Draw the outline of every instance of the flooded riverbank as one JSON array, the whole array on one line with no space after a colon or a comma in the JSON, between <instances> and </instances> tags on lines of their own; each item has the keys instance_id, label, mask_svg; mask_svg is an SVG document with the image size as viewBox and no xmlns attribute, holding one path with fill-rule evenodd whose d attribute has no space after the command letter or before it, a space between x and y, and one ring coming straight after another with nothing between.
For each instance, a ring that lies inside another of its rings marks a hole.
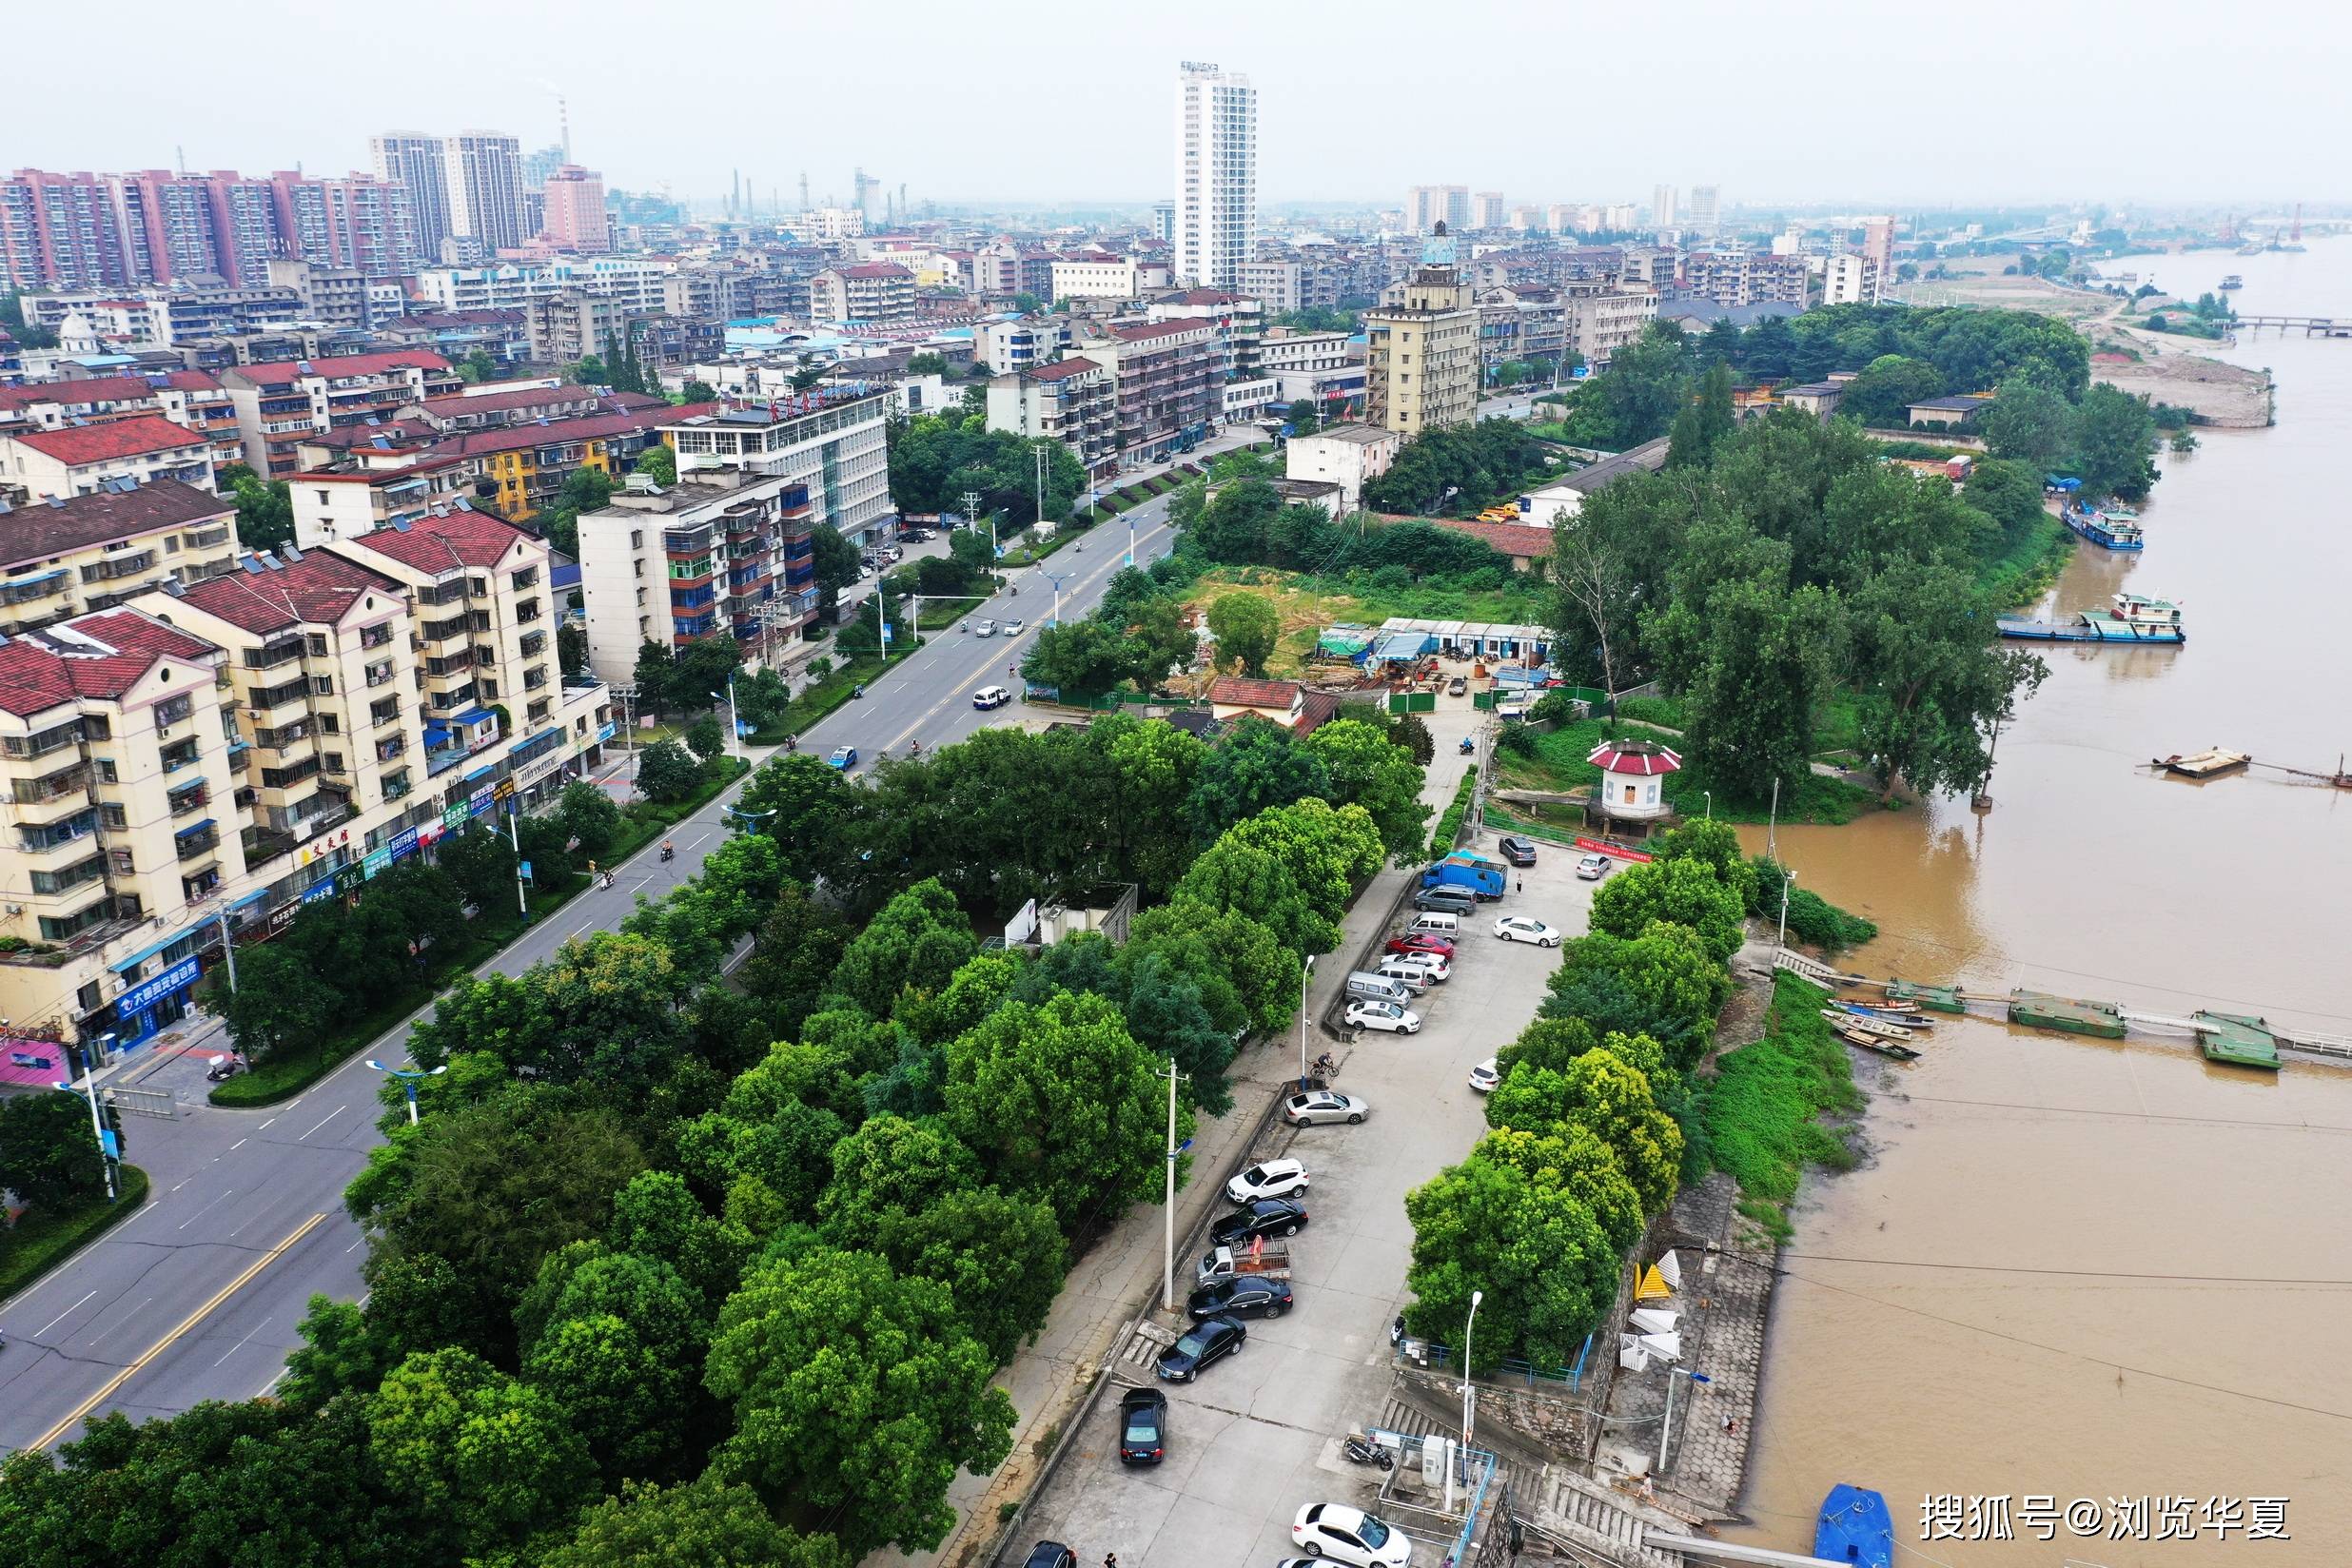
<instances>
[{"instance_id":1,"label":"flooded riverbank","mask_svg":"<svg viewBox=\"0 0 2352 1568\"><path fill-rule=\"evenodd\" d=\"M1872 1160L1852 1174L1809 1181L1774 1307L1746 1501L1760 1544L1809 1546L1813 1505L1839 1480L1884 1490L1904 1541L1950 1565L2337 1563L2352 1552L2352 1228L2339 1194L2352 1142L2352 1068L2297 1061L2277 1076L2205 1065L2184 1041L2091 1042L1958 1021L1943 1025L1916 1066L1863 1066ZM2100 606L2121 586L2183 602L2190 639L2181 650L2053 650L2052 676L2001 741L1989 813L1945 800L1833 829L1782 829L1778 848L1805 886L1880 923L1881 938L1843 961L1853 970L2002 990L2020 985L2167 1013L2205 1004L2352 1034L2352 796L2262 771L2200 786L2151 774L2149 757L2218 744L2301 768L2330 769L2352 737L2352 646L2340 601L2352 580L2352 539L2338 516L2340 455L2352 443L2352 343L2264 336L2216 356L2277 372L2279 422L2273 430L2204 432L2200 452L2165 459L2142 557L2081 550L2050 597L2059 612ZM2290 1540L2142 1539L2131 1524L2041 1541L2017 1518L2028 1494L2068 1500L2193 1496L2200 1522L2208 1499L2284 1498ZM2246 276L2242 310L2352 309L2352 239L2296 254L2214 260ZM2013 1540L1920 1539L1922 1500L1931 1494L2010 1498Z\"/></svg>"}]
</instances>

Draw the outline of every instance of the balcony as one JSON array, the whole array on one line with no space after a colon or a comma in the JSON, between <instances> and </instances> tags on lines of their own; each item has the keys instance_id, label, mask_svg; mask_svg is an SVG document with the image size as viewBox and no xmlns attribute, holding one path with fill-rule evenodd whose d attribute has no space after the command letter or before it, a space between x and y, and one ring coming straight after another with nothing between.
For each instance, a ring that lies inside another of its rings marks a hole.
<instances>
[{"instance_id":1,"label":"balcony","mask_svg":"<svg viewBox=\"0 0 2352 1568\"><path fill-rule=\"evenodd\" d=\"M195 859L215 850L220 842L220 835L215 823L208 820L175 833L175 853L179 860L185 863Z\"/></svg>"},{"instance_id":2,"label":"balcony","mask_svg":"<svg viewBox=\"0 0 2352 1568\"><path fill-rule=\"evenodd\" d=\"M182 787L167 795L167 804L170 814L175 817L184 816L209 804L212 796L208 785L200 780L191 785Z\"/></svg>"}]
</instances>

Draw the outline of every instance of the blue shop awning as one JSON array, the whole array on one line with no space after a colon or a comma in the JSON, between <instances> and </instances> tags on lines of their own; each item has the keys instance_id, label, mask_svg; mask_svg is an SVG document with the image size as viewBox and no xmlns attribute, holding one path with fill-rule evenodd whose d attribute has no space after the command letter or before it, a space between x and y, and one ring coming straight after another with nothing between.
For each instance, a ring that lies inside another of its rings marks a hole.
<instances>
[{"instance_id":1,"label":"blue shop awning","mask_svg":"<svg viewBox=\"0 0 2352 1568\"><path fill-rule=\"evenodd\" d=\"M471 726L488 720L494 719L496 715L486 709L480 707L472 707L455 715L447 722L459 726Z\"/></svg>"},{"instance_id":2,"label":"blue shop awning","mask_svg":"<svg viewBox=\"0 0 2352 1568\"><path fill-rule=\"evenodd\" d=\"M461 783L470 783L494 772L498 764L494 762L472 771L462 776Z\"/></svg>"},{"instance_id":3,"label":"blue shop awning","mask_svg":"<svg viewBox=\"0 0 2352 1568\"><path fill-rule=\"evenodd\" d=\"M214 819L207 818L176 831L174 834L175 839L185 838L211 828L215 825Z\"/></svg>"}]
</instances>

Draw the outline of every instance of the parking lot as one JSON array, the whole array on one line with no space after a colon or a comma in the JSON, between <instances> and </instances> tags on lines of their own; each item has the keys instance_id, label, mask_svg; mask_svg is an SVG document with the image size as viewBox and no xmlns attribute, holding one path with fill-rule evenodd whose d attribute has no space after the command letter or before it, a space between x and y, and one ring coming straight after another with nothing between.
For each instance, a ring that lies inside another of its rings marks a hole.
<instances>
[{"instance_id":1,"label":"parking lot","mask_svg":"<svg viewBox=\"0 0 2352 1568\"><path fill-rule=\"evenodd\" d=\"M1340 1458L1339 1438L1378 1419L1390 1386L1388 1323L1403 1308L1412 1233L1403 1210L1404 1194L1460 1158L1484 1130L1482 1097L1467 1087L1467 1071L1517 1035L1543 998L1557 951L1497 940L1492 929L1499 914L1530 914L1575 937L1585 930L1594 885L1574 879L1574 852L1541 843L1537 865L1512 873L1515 891L1464 920L1452 977L1412 1004L1424 1019L1419 1034L1362 1033L1334 1087L1371 1102L1364 1124L1313 1127L1275 1138L1272 1151L1303 1160L1312 1178L1307 1225L1289 1244L1296 1307L1281 1319L1249 1319L1247 1343L1187 1383L1158 1383L1169 1396L1166 1461L1155 1467L1123 1467L1118 1460L1117 1389L1108 1392L1031 1508L1023 1535L1006 1554L1016 1563L1032 1540L1053 1539L1070 1546L1087 1568L1116 1552L1124 1568L1266 1568L1293 1552L1287 1531L1300 1507L1320 1500L1369 1505L1379 1474ZM1150 1343L1134 1336L1123 1342L1118 1376L1139 1384L1153 1383ZM1199 1234L1179 1241L1179 1303L1204 1245ZM1437 1568L1438 1553L1421 1548L1415 1560ZM1223 1181L1221 1170L1199 1172L1194 1179ZM1495 854L1491 833L1474 847Z\"/></svg>"}]
</instances>

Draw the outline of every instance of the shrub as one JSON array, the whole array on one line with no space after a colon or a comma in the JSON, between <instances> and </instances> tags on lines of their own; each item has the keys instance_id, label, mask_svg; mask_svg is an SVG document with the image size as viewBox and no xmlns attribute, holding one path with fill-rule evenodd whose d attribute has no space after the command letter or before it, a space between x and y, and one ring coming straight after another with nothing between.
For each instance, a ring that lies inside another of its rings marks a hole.
<instances>
[{"instance_id":1,"label":"shrub","mask_svg":"<svg viewBox=\"0 0 2352 1568\"><path fill-rule=\"evenodd\" d=\"M1476 789L1476 765L1467 766L1454 798L1437 824L1431 839L1431 854L1441 857L1451 853L1455 847Z\"/></svg>"}]
</instances>

